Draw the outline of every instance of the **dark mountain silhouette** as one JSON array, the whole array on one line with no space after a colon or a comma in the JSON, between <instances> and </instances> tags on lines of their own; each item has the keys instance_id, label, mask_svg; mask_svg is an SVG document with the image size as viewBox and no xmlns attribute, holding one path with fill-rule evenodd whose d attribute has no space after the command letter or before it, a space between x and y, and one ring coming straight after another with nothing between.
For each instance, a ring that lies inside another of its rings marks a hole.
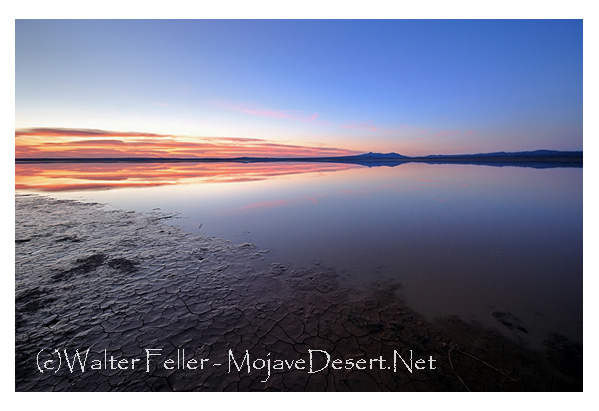
<instances>
[{"instance_id":1,"label":"dark mountain silhouette","mask_svg":"<svg viewBox=\"0 0 599 411\"><path fill-rule=\"evenodd\" d=\"M432 155L415 157L406 156L395 153L368 153L351 156L325 157L303 157L297 158L257 157L217 158L144 158L140 157L120 158L16 158L15 163L113 163L117 162L140 163L206 162L236 162L245 163L268 162L329 162L358 164L370 167L377 166L396 166L411 162L417 162L435 164L457 163L466 164L500 166L519 166L540 168L557 167L583 167L583 151L577 151L535 150L537 151L511 152L502 152L471 154Z\"/></svg>"}]
</instances>

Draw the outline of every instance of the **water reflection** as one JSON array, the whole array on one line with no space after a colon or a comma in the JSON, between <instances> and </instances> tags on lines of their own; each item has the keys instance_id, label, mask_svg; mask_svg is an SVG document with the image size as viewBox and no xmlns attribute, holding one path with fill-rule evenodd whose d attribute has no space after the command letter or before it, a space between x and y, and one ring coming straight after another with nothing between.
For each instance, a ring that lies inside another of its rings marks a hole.
<instances>
[{"instance_id":1,"label":"water reflection","mask_svg":"<svg viewBox=\"0 0 599 411\"><path fill-rule=\"evenodd\" d=\"M537 344L552 331L582 342L582 168L554 168L494 167L449 164L441 165L410 163L394 167L364 167L348 164L308 163L240 163L184 164L17 164L16 185L18 189L47 191L58 197L87 199L109 203L122 208L146 211L159 208L168 213L181 213L182 218L174 221L194 233L256 243L259 248L270 250L269 257L297 268L317 263L335 267L349 282L373 284L388 278L401 284L400 292L414 309L429 317L455 315L496 328L514 338ZM84 188L111 188L97 191L76 191Z\"/></svg>"},{"instance_id":2,"label":"water reflection","mask_svg":"<svg viewBox=\"0 0 599 411\"><path fill-rule=\"evenodd\" d=\"M335 163L243 163L224 162L220 163L93 163L19 163L15 165L16 189L50 191L52 192L134 187L145 187L182 184L237 182L257 181L280 176L307 173L318 173L336 171L359 167L358 165Z\"/></svg>"}]
</instances>

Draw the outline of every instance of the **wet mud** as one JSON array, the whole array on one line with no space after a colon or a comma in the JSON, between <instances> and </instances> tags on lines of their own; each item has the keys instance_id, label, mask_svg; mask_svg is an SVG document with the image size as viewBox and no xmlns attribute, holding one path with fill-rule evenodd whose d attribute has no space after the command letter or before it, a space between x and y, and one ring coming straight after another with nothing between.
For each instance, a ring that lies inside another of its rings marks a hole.
<instances>
[{"instance_id":1,"label":"wet mud","mask_svg":"<svg viewBox=\"0 0 599 411\"><path fill-rule=\"evenodd\" d=\"M16 195L15 268L15 391L469 391L582 391L582 346L559 335L551 335L541 353L524 347L497 332L449 317L431 323L405 305L396 293L397 283L376 283L365 289L348 286L333 268L295 269L269 258L268 250L261 250L251 243L235 244L222 239L193 236L163 221L169 217L158 213L143 214L111 209L99 204L54 199L36 195ZM526 329L508 313L498 312L491 314L504 326Z\"/></svg>"}]
</instances>

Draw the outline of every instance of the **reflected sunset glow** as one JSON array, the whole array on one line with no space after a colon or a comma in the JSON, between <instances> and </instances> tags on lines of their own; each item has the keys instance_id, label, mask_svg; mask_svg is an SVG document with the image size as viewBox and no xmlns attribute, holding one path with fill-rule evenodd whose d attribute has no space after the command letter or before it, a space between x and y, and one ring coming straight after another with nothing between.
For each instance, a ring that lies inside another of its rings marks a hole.
<instances>
[{"instance_id":1,"label":"reflected sunset glow","mask_svg":"<svg viewBox=\"0 0 599 411\"><path fill-rule=\"evenodd\" d=\"M130 187L142 187L184 184L240 182L262 180L286 175L329 172L359 167L351 164L323 163L232 163L151 163L133 164L129 163L87 164L15 164L15 188L24 190L59 191L87 190Z\"/></svg>"}]
</instances>

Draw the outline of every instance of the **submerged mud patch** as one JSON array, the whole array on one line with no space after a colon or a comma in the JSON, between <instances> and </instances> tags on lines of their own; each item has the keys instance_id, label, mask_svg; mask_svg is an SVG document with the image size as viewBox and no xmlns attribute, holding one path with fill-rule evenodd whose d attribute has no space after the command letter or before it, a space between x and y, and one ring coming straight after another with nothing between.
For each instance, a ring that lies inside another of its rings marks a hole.
<instances>
[{"instance_id":1,"label":"submerged mud patch","mask_svg":"<svg viewBox=\"0 0 599 411\"><path fill-rule=\"evenodd\" d=\"M115 258L108 261L108 265L113 268L127 273L131 273L138 270L139 262L131 260L124 258Z\"/></svg>"},{"instance_id":2,"label":"submerged mud patch","mask_svg":"<svg viewBox=\"0 0 599 411\"><path fill-rule=\"evenodd\" d=\"M319 266L300 270L267 259L252 243L234 244L221 239L192 236L175 227L165 225L160 216L105 209L101 205L21 195L16 196L16 238L36 240L15 242L16 391L238 391L261 390L298 391L341 391L582 390L582 348L557 335L547 345L547 352L531 351L497 333L451 318L429 323L408 307L395 294L398 284L390 283L359 289L344 285L334 269ZM76 349L85 361L85 371L79 365L69 368L76 359ZM496 319L516 324L506 313L497 313Z\"/></svg>"}]
</instances>

